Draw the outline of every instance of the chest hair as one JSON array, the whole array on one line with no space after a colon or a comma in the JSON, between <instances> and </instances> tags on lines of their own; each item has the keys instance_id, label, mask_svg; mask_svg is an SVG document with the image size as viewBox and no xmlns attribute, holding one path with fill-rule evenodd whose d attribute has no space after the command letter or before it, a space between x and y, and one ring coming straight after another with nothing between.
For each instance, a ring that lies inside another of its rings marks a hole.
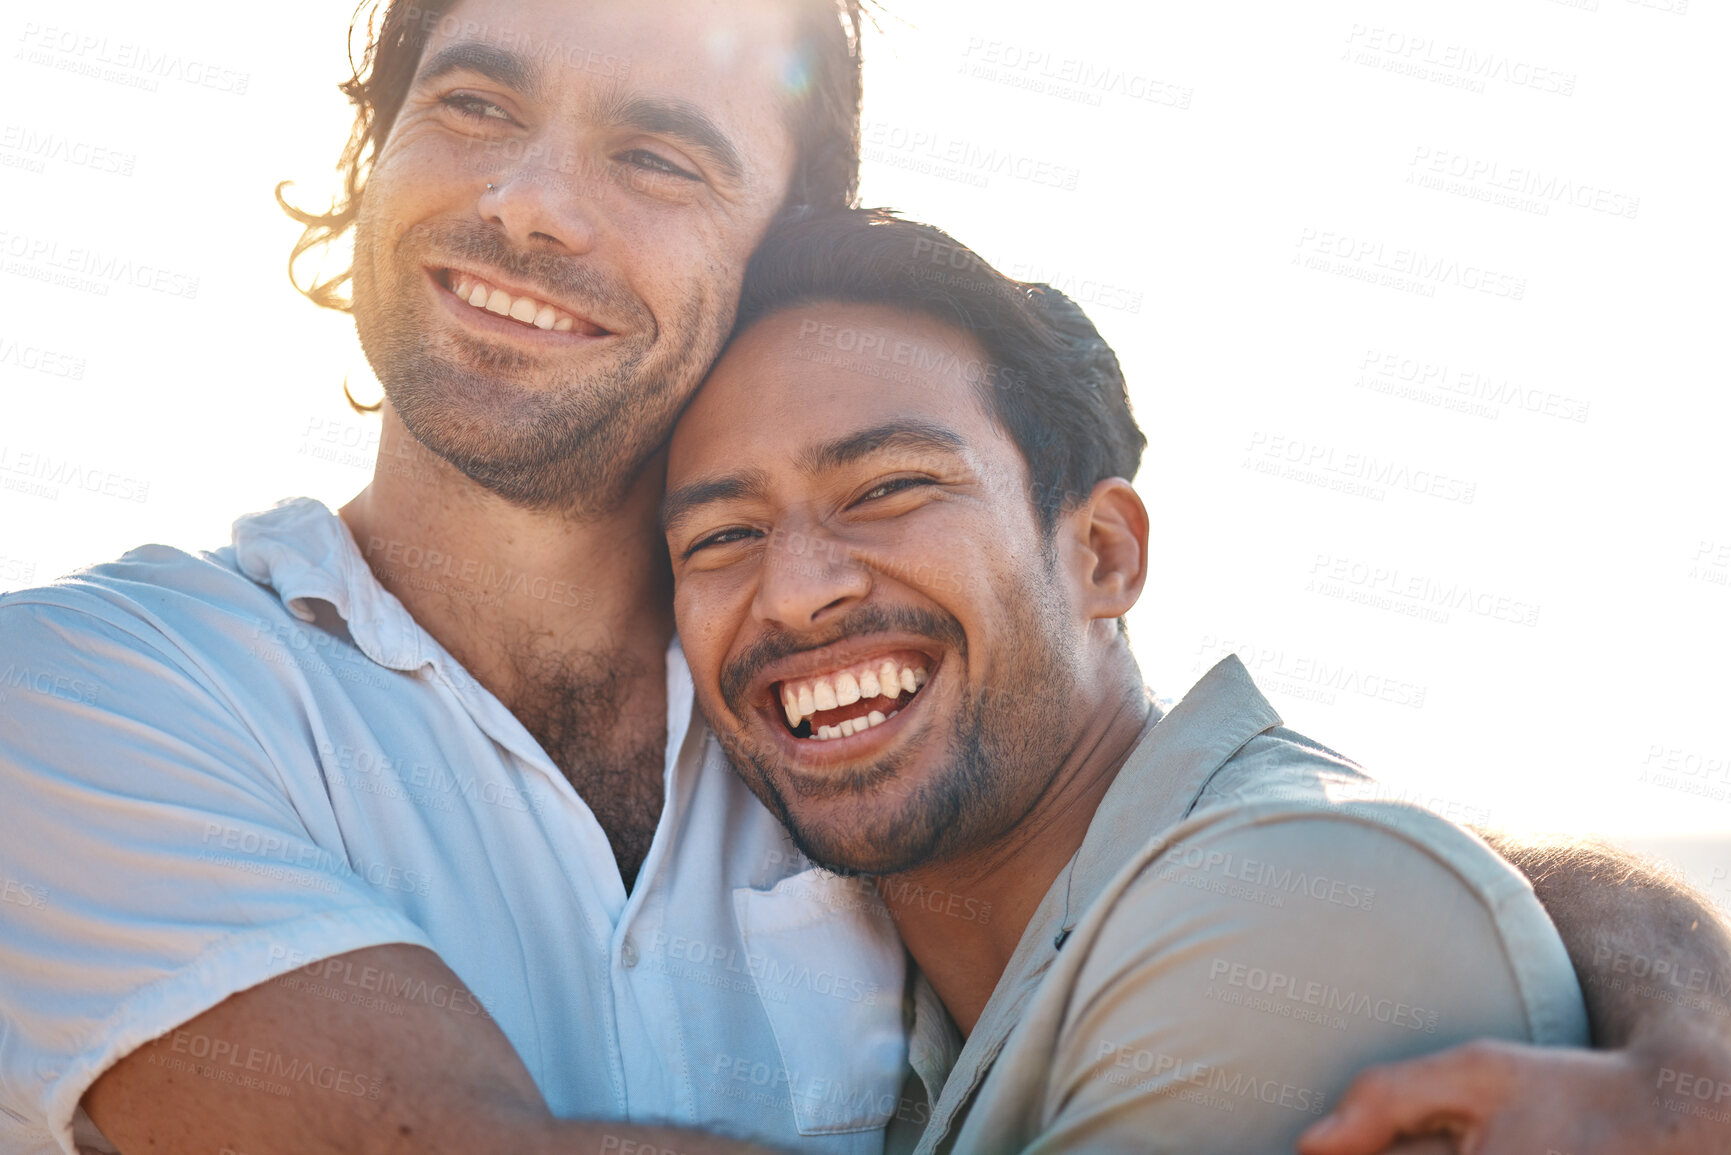
<instances>
[{"instance_id":1,"label":"chest hair","mask_svg":"<svg viewBox=\"0 0 1731 1155\"><path fill-rule=\"evenodd\" d=\"M618 654L545 655L519 652L511 657L518 687L507 705L546 752L594 814L607 837L627 891L631 891L650 846L663 807L666 716L664 681L659 672L631 665Z\"/></svg>"}]
</instances>

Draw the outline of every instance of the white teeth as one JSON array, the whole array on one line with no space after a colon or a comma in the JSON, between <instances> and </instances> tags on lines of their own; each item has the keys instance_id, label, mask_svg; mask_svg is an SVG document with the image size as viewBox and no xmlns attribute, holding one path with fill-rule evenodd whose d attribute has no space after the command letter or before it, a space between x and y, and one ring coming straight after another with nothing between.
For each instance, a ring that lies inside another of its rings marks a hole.
<instances>
[{"instance_id":1,"label":"white teeth","mask_svg":"<svg viewBox=\"0 0 1731 1155\"><path fill-rule=\"evenodd\" d=\"M544 331L570 332L574 327L574 318L560 311L557 307L528 296L512 297L506 290L494 288L484 282L452 272L451 291L472 306L534 326Z\"/></svg>"},{"instance_id":2,"label":"white teeth","mask_svg":"<svg viewBox=\"0 0 1731 1155\"><path fill-rule=\"evenodd\" d=\"M840 722L838 726L841 736L845 737L849 737L853 735L855 731L855 724L854 720L848 719Z\"/></svg>"},{"instance_id":3,"label":"white teeth","mask_svg":"<svg viewBox=\"0 0 1731 1155\"><path fill-rule=\"evenodd\" d=\"M838 706L847 706L860 700L861 696L860 684L851 673L843 672L835 678L835 695Z\"/></svg>"},{"instance_id":4,"label":"white teeth","mask_svg":"<svg viewBox=\"0 0 1731 1155\"><path fill-rule=\"evenodd\" d=\"M838 702L834 688L828 679L818 679L813 688L814 703L819 710L829 710L837 708Z\"/></svg>"},{"instance_id":5,"label":"white teeth","mask_svg":"<svg viewBox=\"0 0 1731 1155\"><path fill-rule=\"evenodd\" d=\"M825 725L818 727L816 737L821 740L829 740L840 736L840 732L838 728Z\"/></svg>"},{"instance_id":6,"label":"white teeth","mask_svg":"<svg viewBox=\"0 0 1731 1155\"><path fill-rule=\"evenodd\" d=\"M881 664L877 672L880 685L880 694L886 696L895 696L898 692L896 688L899 684L897 665L891 660L885 659Z\"/></svg>"},{"instance_id":7,"label":"white teeth","mask_svg":"<svg viewBox=\"0 0 1731 1155\"><path fill-rule=\"evenodd\" d=\"M872 698L880 695L880 686L876 672L868 669L859 675L858 684L861 696L865 698Z\"/></svg>"},{"instance_id":8,"label":"white teeth","mask_svg":"<svg viewBox=\"0 0 1731 1155\"><path fill-rule=\"evenodd\" d=\"M784 690L783 705L790 727L798 728L802 718L796 697L789 691Z\"/></svg>"},{"instance_id":9,"label":"white teeth","mask_svg":"<svg viewBox=\"0 0 1731 1155\"><path fill-rule=\"evenodd\" d=\"M902 690L911 694L917 689L915 673L911 667L903 667L900 672L900 682Z\"/></svg>"},{"instance_id":10,"label":"white teeth","mask_svg":"<svg viewBox=\"0 0 1731 1155\"><path fill-rule=\"evenodd\" d=\"M808 716L816 712L816 706L811 688L803 686L798 691L797 703L801 714Z\"/></svg>"},{"instance_id":11,"label":"white teeth","mask_svg":"<svg viewBox=\"0 0 1731 1155\"><path fill-rule=\"evenodd\" d=\"M886 716L882 712L873 710L867 715L866 722L869 727L874 727L881 724L887 720Z\"/></svg>"},{"instance_id":12,"label":"white teeth","mask_svg":"<svg viewBox=\"0 0 1731 1155\"><path fill-rule=\"evenodd\" d=\"M922 687L926 682L928 678L928 672L924 669L917 669L915 672L915 688Z\"/></svg>"}]
</instances>

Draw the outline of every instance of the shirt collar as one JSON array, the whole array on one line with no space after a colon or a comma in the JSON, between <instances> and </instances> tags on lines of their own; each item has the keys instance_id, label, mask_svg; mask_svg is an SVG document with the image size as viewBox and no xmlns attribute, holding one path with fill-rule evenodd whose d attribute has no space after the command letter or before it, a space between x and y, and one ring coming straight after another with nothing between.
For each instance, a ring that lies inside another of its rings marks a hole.
<instances>
[{"instance_id":1,"label":"shirt collar","mask_svg":"<svg viewBox=\"0 0 1731 1155\"><path fill-rule=\"evenodd\" d=\"M1210 778L1249 741L1282 721L1258 690L1236 655L1229 655L1213 667L1172 710L1159 719L1136 744L1102 801L1071 864L1055 881L1040 903L980 1018L958 1055L944 1045L956 1030L935 998L916 1003L914 1032L920 1057L922 1081L943 1085L919 1150L933 1151L974 1094L1057 955L1063 937L1083 917L1118 872L1152 838L1186 818ZM921 1021L942 1014L943 1024Z\"/></svg>"},{"instance_id":2,"label":"shirt collar","mask_svg":"<svg viewBox=\"0 0 1731 1155\"><path fill-rule=\"evenodd\" d=\"M1066 886L1071 908L1060 929L1067 932L1091 906L1123 866L1157 834L1187 817L1210 778L1252 738L1282 724L1282 719L1256 687L1239 658L1233 653L1216 664L1177 705L1154 725L1133 750L1098 807L1066 878L1061 876L1053 889Z\"/></svg>"},{"instance_id":3,"label":"shirt collar","mask_svg":"<svg viewBox=\"0 0 1731 1155\"><path fill-rule=\"evenodd\" d=\"M447 675L460 668L413 620L400 601L378 582L344 522L320 501L305 497L285 500L269 510L240 517L232 526L236 562L243 575L274 590L288 610L302 621L312 622L316 615L315 601L327 602L345 623L356 646L371 660L389 668L411 672L431 662Z\"/></svg>"}]
</instances>

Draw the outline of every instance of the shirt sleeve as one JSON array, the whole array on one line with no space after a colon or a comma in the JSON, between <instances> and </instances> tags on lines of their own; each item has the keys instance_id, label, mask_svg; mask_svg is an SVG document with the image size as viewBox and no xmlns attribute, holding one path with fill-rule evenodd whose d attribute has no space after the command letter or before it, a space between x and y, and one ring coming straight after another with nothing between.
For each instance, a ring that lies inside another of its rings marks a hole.
<instances>
[{"instance_id":1,"label":"shirt sleeve","mask_svg":"<svg viewBox=\"0 0 1731 1155\"><path fill-rule=\"evenodd\" d=\"M141 621L135 625L59 605L8 599L0 604L0 925L0 1149L74 1151L71 1125L82 1095L103 1071L130 1052L239 992L321 958L382 943L431 943L402 913L381 904L348 865L340 844L317 844L280 772L221 686Z\"/></svg>"},{"instance_id":2,"label":"shirt sleeve","mask_svg":"<svg viewBox=\"0 0 1731 1155\"><path fill-rule=\"evenodd\" d=\"M1160 854L1120 891L1078 973L1048 1077L1035 1151L1291 1152L1298 1134L1328 1110L1359 1069L1486 1036L1529 1042L1585 1045L1585 1018L1578 987L1560 942L1526 882L1467 833L1412 808L1366 805L1310 814L1265 806L1203 823Z\"/></svg>"}]
</instances>

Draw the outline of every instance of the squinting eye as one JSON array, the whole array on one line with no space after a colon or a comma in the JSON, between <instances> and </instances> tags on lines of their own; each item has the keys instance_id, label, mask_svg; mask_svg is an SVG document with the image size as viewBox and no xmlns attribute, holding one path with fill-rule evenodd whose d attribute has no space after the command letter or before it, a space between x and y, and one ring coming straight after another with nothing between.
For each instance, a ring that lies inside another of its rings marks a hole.
<instances>
[{"instance_id":1,"label":"squinting eye","mask_svg":"<svg viewBox=\"0 0 1731 1155\"><path fill-rule=\"evenodd\" d=\"M680 177L693 181L702 180L697 174L682 167L653 152L642 149L633 149L619 155L620 159L637 167L653 172Z\"/></svg>"},{"instance_id":2,"label":"squinting eye","mask_svg":"<svg viewBox=\"0 0 1731 1155\"><path fill-rule=\"evenodd\" d=\"M918 477L905 477L890 480L873 487L861 496L860 501L875 500L912 487L935 484L932 478Z\"/></svg>"},{"instance_id":3,"label":"squinting eye","mask_svg":"<svg viewBox=\"0 0 1731 1155\"><path fill-rule=\"evenodd\" d=\"M489 119L510 121L510 117L500 106L481 97L465 93L453 93L441 98L441 103L465 118L475 120L484 120Z\"/></svg>"},{"instance_id":4,"label":"squinting eye","mask_svg":"<svg viewBox=\"0 0 1731 1155\"><path fill-rule=\"evenodd\" d=\"M682 556L687 559L699 551L712 546L731 544L761 535L758 531L741 527L736 527L723 530L698 540L687 549Z\"/></svg>"}]
</instances>

